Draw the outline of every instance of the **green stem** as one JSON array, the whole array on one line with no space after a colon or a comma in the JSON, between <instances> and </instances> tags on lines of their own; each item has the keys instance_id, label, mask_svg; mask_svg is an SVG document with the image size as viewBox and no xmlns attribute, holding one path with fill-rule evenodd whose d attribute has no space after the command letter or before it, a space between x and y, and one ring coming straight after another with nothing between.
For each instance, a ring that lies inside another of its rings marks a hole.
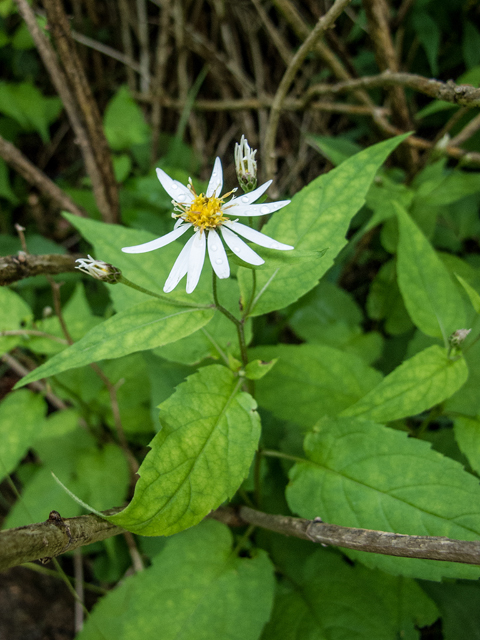
<instances>
[{"instance_id":1,"label":"green stem","mask_svg":"<svg viewBox=\"0 0 480 640\"><path fill-rule=\"evenodd\" d=\"M125 285L137 290L148 295L156 298L165 302L170 305L177 306L193 308L202 308L206 309L211 308L211 305L200 305L176 300L165 295L158 294L136 284L130 281L122 274L118 282Z\"/></svg>"},{"instance_id":2,"label":"green stem","mask_svg":"<svg viewBox=\"0 0 480 640\"><path fill-rule=\"evenodd\" d=\"M248 363L248 357L245 338L244 327L244 323L238 319L219 303L217 289L217 278L215 272L213 272L213 278L212 282L213 296L216 308L230 320L235 325L237 332L242 362L245 367Z\"/></svg>"},{"instance_id":3,"label":"green stem","mask_svg":"<svg viewBox=\"0 0 480 640\"><path fill-rule=\"evenodd\" d=\"M272 450L267 450L265 449L260 451L261 455L265 456L286 459L295 462L307 462L306 458L302 458L281 452Z\"/></svg>"}]
</instances>

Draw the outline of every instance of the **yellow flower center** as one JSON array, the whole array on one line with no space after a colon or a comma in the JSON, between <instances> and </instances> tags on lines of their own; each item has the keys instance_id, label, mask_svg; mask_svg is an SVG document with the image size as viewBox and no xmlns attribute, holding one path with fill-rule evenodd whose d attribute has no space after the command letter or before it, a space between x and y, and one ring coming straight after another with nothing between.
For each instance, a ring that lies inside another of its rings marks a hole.
<instances>
[{"instance_id":1,"label":"yellow flower center","mask_svg":"<svg viewBox=\"0 0 480 640\"><path fill-rule=\"evenodd\" d=\"M207 197L203 194L197 195L196 194L188 209L185 209L182 215L185 221L192 223L196 227L201 229L201 231L205 230L214 229L229 219L224 217L222 207L224 203L223 198L219 198L215 196Z\"/></svg>"}]
</instances>

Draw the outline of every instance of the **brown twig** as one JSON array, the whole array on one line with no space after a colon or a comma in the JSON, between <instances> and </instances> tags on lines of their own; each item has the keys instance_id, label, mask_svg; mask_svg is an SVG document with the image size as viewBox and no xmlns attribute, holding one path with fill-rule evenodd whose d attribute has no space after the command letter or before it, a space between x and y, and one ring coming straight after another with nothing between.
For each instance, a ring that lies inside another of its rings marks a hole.
<instances>
[{"instance_id":1,"label":"brown twig","mask_svg":"<svg viewBox=\"0 0 480 640\"><path fill-rule=\"evenodd\" d=\"M58 254L34 255L19 252L18 256L12 256L0 257L0 286L9 285L19 280L36 275L53 275L75 271L75 264L76 256L68 254L64 255Z\"/></svg>"},{"instance_id":2,"label":"brown twig","mask_svg":"<svg viewBox=\"0 0 480 640\"><path fill-rule=\"evenodd\" d=\"M297 73L308 54L319 40L327 29L330 28L341 13L351 0L335 0L334 4L326 14L320 18L316 25L307 38L295 54L285 72L276 93L272 106L265 136L266 173L268 177L273 179L276 171L275 150L275 142L282 106L288 91Z\"/></svg>"},{"instance_id":3,"label":"brown twig","mask_svg":"<svg viewBox=\"0 0 480 640\"><path fill-rule=\"evenodd\" d=\"M62 400L56 396L50 391L48 391L46 385L38 381L37 382L33 382L28 385L29 387L45 396L52 406L60 410L68 409L68 405ZM16 373L23 378L25 376L31 371L25 367L15 358L10 354L5 354L0 358Z\"/></svg>"},{"instance_id":4,"label":"brown twig","mask_svg":"<svg viewBox=\"0 0 480 640\"><path fill-rule=\"evenodd\" d=\"M82 207L78 205L59 187L39 169L15 146L0 136L0 157L23 177L26 181L35 186L38 190L57 204L59 208L66 210L75 215L85 217L89 216Z\"/></svg>"},{"instance_id":5,"label":"brown twig","mask_svg":"<svg viewBox=\"0 0 480 640\"><path fill-rule=\"evenodd\" d=\"M25 21L39 53L50 76L52 82L63 103L83 156L87 173L91 179L97 205L105 221L111 221L116 220L117 214L111 211L107 191L103 182L103 175L98 166L95 154L74 95L69 85L66 75L60 65L54 49L41 30L37 22L35 13L26 0L15 0L20 13Z\"/></svg>"},{"instance_id":6,"label":"brown twig","mask_svg":"<svg viewBox=\"0 0 480 640\"><path fill-rule=\"evenodd\" d=\"M221 507L208 516L233 527L253 525L287 536L297 537L318 544L329 545L392 556L436 560L476 565L480 564L480 541L464 541L432 536L415 536L372 530L347 527L294 517L267 514L244 506L237 508ZM64 530L48 521L0 532L0 570L45 557L54 557L61 554L65 548L67 540ZM124 530L95 515L91 514L63 520L70 533L68 548L69 551L125 532ZM122 510L121 507L102 512L106 515L113 515Z\"/></svg>"}]
</instances>

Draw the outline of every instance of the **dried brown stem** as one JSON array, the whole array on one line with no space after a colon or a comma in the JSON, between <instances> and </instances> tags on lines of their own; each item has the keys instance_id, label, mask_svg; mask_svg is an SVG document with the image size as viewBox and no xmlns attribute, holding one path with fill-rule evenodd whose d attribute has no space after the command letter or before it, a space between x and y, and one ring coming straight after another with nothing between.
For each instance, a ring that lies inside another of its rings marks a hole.
<instances>
[{"instance_id":1,"label":"dried brown stem","mask_svg":"<svg viewBox=\"0 0 480 640\"><path fill-rule=\"evenodd\" d=\"M28 387L40 393L45 396L52 406L60 410L67 409L68 405L62 400L56 396L51 392L46 390L46 385L38 381L29 384ZM26 376L30 371L15 358L9 354L5 354L0 358L16 373L22 377Z\"/></svg>"},{"instance_id":2,"label":"dried brown stem","mask_svg":"<svg viewBox=\"0 0 480 640\"><path fill-rule=\"evenodd\" d=\"M268 178L273 178L276 172L275 149L275 142L282 106L288 91L297 73L308 54L319 40L327 29L330 28L341 13L351 0L335 0L334 4L326 14L320 18L316 25L307 38L295 54L285 72L276 93L272 106L266 133L265 138L266 172Z\"/></svg>"},{"instance_id":3,"label":"dried brown stem","mask_svg":"<svg viewBox=\"0 0 480 640\"><path fill-rule=\"evenodd\" d=\"M0 286L8 285L25 278L37 275L53 275L62 273L75 271L75 255L45 254L47 255L32 255L21 252L16 256L12 256L0 257Z\"/></svg>"},{"instance_id":4,"label":"dried brown stem","mask_svg":"<svg viewBox=\"0 0 480 640\"><path fill-rule=\"evenodd\" d=\"M114 174L110 151L103 130L101 117L82 64L78 56L70 30L70 26L61 0L43 0L51 33L55 42L68 84L84 123L89 143L94 157L99 180L97 186L98 194L95 192L99 208L106 222L117 222L119 218L118 190ZM93 176L89 173L93 186Z\"/></svg>"},{"instance_id":5,"label":"dried brown stem","mask_svg":"<svg viewBox=\"0 0 480 640\"><path fill-rule=\"evenodd\" d=\"M85 210L74 202L69 196L29 160L23 154L18 148L0 136L0 156L28 182L36 187L39 191L52 200L61 208L79 216L87 217Z\"/></svg>"},{"instance_id":6,"label":"dried brown stem","mask_svg":"<svg viewBox=\"0 0 480 640\"><path fill-rule=\"evenodd\" d=\"M320 521L264 513L245 506L236 509L229 507L221 507L208 516L231 526L254 525L283 535L297 537L318 544L323 544L392 556L445 561L476 565L480 564L480 541L461 541L444 537L424 536L413 536L380 531L347 527L324 523ZM95 515L91 514L63 520L64 527L55 526L49 519L45 522L0 532L0 570L45 557L54 557L68 550L93 543L124 532L124 530ZM121 508L117 508L102 512L106 515L113 515L119 512ZM67 526L70 533L70 540L66 533Z\"/></svg>"},{"instance_id":7,"label":"dried brown stem","mask_svg":"<svg viewBox=\"0 0 480 640\"><path fill-rule=\"evenodd\" d=\"M117 218L110 206L107 195L107 191L103 182L102 173L99 169L92 144L82 118L81 112L77 104L75 96L70 86L66 75L60 65L56 54L52 46L39 27L33 10L26 0L15 0L20 13L25 21L54 86L62 101L76 137L76 141L80 147L85 164L86 170L91 180L97 204L102 216L105 221L112 221Z\"/></svg>"},{"instance_id":8,"label":"dried brown stem","mask_svg":"<svg viewBox=\"0 0 480 640\"><path fill-rule=\"evenodd\" d=\"M363 6L366 13L369 34L373 43L377 64L381 71L388 71L395 73L399 71L399 64L397 58L397 53L391 36L389 22L389 8L386 0L363 0ZM390 88L389 93L394 124L406 131L413 129L403 86L395 85ZM398 150L399 157L404 165L408 167L412 175L418 162L418 156L414 153L412 148L402 144Z\"/></svg>"}]
</instances>

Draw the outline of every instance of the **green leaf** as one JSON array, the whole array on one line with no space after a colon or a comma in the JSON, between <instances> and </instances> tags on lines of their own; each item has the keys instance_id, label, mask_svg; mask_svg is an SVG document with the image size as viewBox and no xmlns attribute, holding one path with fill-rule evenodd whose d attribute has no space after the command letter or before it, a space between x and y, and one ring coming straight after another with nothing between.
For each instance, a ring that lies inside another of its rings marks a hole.
<instances>
[{"instance_id":1,"label":"green leaf","mask_svg":"<svg viewBox=\"0 0 480 640\"><path fill-rule=\"evenodd\" d=\"M112 443L108 443L101 449L91 449L83 453L79 458L76 466L77 474L81 484L81 494L86 502L98 510L103 510L122 505L127 496L129 484L129 470L125 455L119 447Z\"/></svg>"},{"instance_id":2,"label":"green leaf","mask_svg":"<svg viewBox=\"0 0 480 640\"><path fill-rule=\"evenodd\" d=\"M465 21L464 26L462 42L462 51L466 68L472 68L480 63L480 33L471 21Z\"/></svg>"},{"instance_id":3,"label":"green leaf","mask_svg":"<svg viewBox=\"0 0 480 640\"><path fill-rule=\"evenodd\" d=\"M276 363L278 359L274 359L267 362L260 360L256 360L249 362L245 368L245 374L248 379L255 380L259 380L265 376L272 368Z\"/></svg>"},{"instance_id":4,"label":"green leaf","mask_svg":"<svg viewBox=\"0 0 480 640\"><path fill-rule=\"evenodd\" d=\"M461 451L466 457L471 466L476 472L480 474L480 420L478 417L474 418L466 416L456 416L454 426L455 438Z\"/></svg>"},{"instance_id":5,"label":"green leaf","mask_svg":"<svg viewBox=\"0 0 480 640\"><path fill-rule=\"evenodd\" d=\"M19 205L19 200L16 195L12 190L10 183L9 172L8 166L4 160L0 158L0 197L4 198L14 205Z\"/></svg>"},{"instance_id":6,"label":"green leaf","mask_svg":"<svg viewBox=\"0 0 480 640\"><path fill-rule=\"evenodd\" d=\"M14 470L36 438L42 427L46 406L44 399L39 395L27 390L21 390L7 395L0 405L0 481Z\"/></svg>"},{"instance_id":7,"label":"green leaf","mask_svg":"<svg viewBox=\"0 0 480 640\"><path fill-rule=\"evenodd\" d=\"M450 398L445 401L444 410L447 412L452 412L462 415L468 415L474 417L480 414L480 396L479 392L480 384L480 341L472 341L468 349L465 350L464 357L468 367L469 375L467 382ZM478 327L480 324L480 318L477 317L477 327L476 332L478 335Z\"/></svg>"},{"instance_id":8,"label":"green leaf","mask_svg":"<svg viewBox=\"0 0 480 640\"><path fill-rule=\"evenodd\" d=\"M249 394L239 391L242 381L227 368L219 365L212 365L201 369L178 386L173 396L160 405L161 430L150 443L151 448L139 470L140 479L136 486L134 498L124 511L110 518L114 523L142 535L169 535L196 524L212 510L233 495L247 474L260 436L260 424L255 402Z\"/></svg>"},{"instance_id":9,"label":"green leaf","mask_svg":"<svg viewBox=\"0 0 480 640\"><path fill-rule=\"evenodd\" d=\"M465 361L462 357L455 360L449 359L444 349L436 345L432 345L403 363L381 381L379 385L362 398L354 405L346 409L342 415L347 416L359 416L363 418L383 422L391 421L418 414L438 404L455 393L465 382L468 377L468 369Z\"/></svg>"},{"instance_id":10,"label":"green leaf","mask_svg":"<svg viewBox=\"0 0 480 640\"><path fill-rule=\"evenodd\" d=\"M413 24L417 37L424 49L429 63L432 75L437 77L438 73L438 56L441 38L441 32L436 22L424 11L419 11L413 13Z\"/></svg>"},{"instance_id":11,"label":"green leaf","mask_svg":"<svg viewBox=\"0 0 480 640\"><path fill-rule=\"evenodd\" d=\"M304 345L279 345L275 347L260 347L250 350L250 356L267 361L277 357L279 360L271 373L256 384L257 398L260 405L281 419L290 420L299 425L309 428L321 417L326 414L334 414L353 404L378 385L382 375L368 366L358 357L324 345Z\"/></svg>"},{"instance_id":12,"label":"green leaf","mask_svg":"<svg viewBox=\"0 0 480 640\"><path fill-rule=\"evenodd\" d=\"M462 277L457 274L455 274L458 280L466 292L469 298L476 313L480 315L480 294L467 282Z\"/></svg>"},{"instance_id":13,"label":"green leaf","mask_svg":"<svg viewBox=\"0 0 480 640\"><path fill-rule=\"evenodd\" d=\"M480 640L480 585L475 583L441 584L430 583L422 583L423 588L436 603L442 616L442 636L444 640Z\"/></svg>"},{"instance_id":14,"label":"green leaf","mask_svg":"<svg viewBox=\"0 0 480 640\"><path fill-rule=\"evenodd\" d=\"M349 158L362 150L361 146L346 137L338 136L328 136L312 135L307 138L307 142L314 148L320 151L321 154L325 157L335 166L337 166Z\"/></svg>"},{"instance_id":15,"label":"green leaf","mask_svg":"<svg viewBox=\"0 0 480 640\"><path fill-rule=\"evenodd\" d=\"M304 443L307 460L296 464L290 472L290 483L287 489L287 500L292 511L310 520L320 515L325 522L348 526L415 535L442 536L463 540L478 540L480 536L480 489L477 478L467 473L460 464L432 450L429 443L408 437L406 433L355 418L330 418L324 417L307 436ZM480 567L412 558L399 558L348 550L347 554L370 567L379 568L392 574L436 580L446 577L479 579Z\"/></svg>"},{"instance_id":16,"label":"green leaf","mask_svg":"<svg viewBox=\"0 0 480 640\"><path fill-rule=\"evenodd\" d=\"M133 146L147 142L149 138L149 128L145 120L142 112L140 108L131 96L127 87L122 85L105 109L104 120L105 135L111 148L116 151L129 149Z\"/></svg>"},{"instance_id":17,"label":"green leaf","mask_svg":"<svg viewBox=\"0 0 480 640\"><path fill-rule=\"evenodd\" d=\"M49 125L56 120L62 108L61 100L57 97L44 97L34 85L28 82L20 83L16 83L0 82L0 112L10 117L15 120L27 131L37 131L46 144L49 140Z\"/></svg>"},{"instance_id":18,"label":"green leaf","mask_svg":"<svg viewBox=\"0 0 480 640\"><path fill-rule=\"evenodd\" d=\"M175 640L185 638L192 640L210 640L214 638L233 640L257 640L270 614L273 600L274 586L273 567L266 554L261 549L254 558L238 557L232 550L232 535L226 526L211 520L190 530L170 538L161 553L154 557L152 566L141 572L127 578L96 605L77 640Z\"/></svg>"},{"instance_id":19,"label":"green leaf","mask_svg":"<svg viewBox=\"0 0 480 640\"><path fill-rule=\"evenodd\" d=\"M364 568L360 565L352 566L347 564L341 556L330 551L321 550L317 552L307 560L301 580L277 593L271 620L267 625L261 640L312 640L317 639L394 640L401 638L418 638L418 632L414 632L414 625L419 627L432 624L438 616L437 608L415 581L391 576Z\"/></svg>"},{"instance_id":20,"label":"green leaf","mask_svg":"<svg viewBox=\"0 0 480 640\"><path fill-rule=\"evenodd\" d=\"M457 329L465 327L465 313L462 299L446 268L431 245L404 209L396 205L400 231L400 237L398 247L398 260L397 265L399 286L409 314L413 321L419 329L429 336L446 338Z\"/></svg>"},{"instance_id":21,"label":"green leaf","mask_svg":"<svg viewBox=\"0 0 480 640\"><path fill-rule=\"evenodd\" d=\"M369 148L348 159L335 169L317 178L293 197L291 205L274 214L262 231L276 240L290 244L302 251L328 250L325 256L319 260L265 268L257 271L256 292L250 314L256 316L284 307L294 302L315 286L322 275L332 266L334 259L347 242L345 237L352 218L364 203L366 194L377 171L389 154L406 138L408 134L382 142ZM249 270L240 267L238 276L244 307L251 296L252 278Z\"/></svg>"},{"instance_id":22,"label":"green leaf","mask_svg":"<svg viewBox=\"0 0 480 640\"><path fill-rule=\"evenodd\" d=\"M412 324L399 289L394 260L389 260L382 265L371 285L368 295L367 302L367 308L369 317L375 320L380 320L385 319L384 330L391 335L400 335L412 328Z\"/></svg>"},{"instance_id":23,"label":"green leaf","mask_svg":"<svg viewBox=\"0 0 480 640\"><path fill-rule=\"evenodd\" d=\"M20 330L27 321L31 320L33 313L25 301L17 294L3 285L0 289L0 331ZM8 352L23 341L22 335L16 336L0 336L0 354Z\"/></svg>"},{"instance_id":24,"label":"green leaf","mask_svg":"<svg viewBox=\"0 0 480 640\"><path fill-rule=\"evenodd\" d=\"M197 330L209 322L214 313L213 309L182 308L170 305L158 300L148 300L117 314L105 322L95 327L80 340L25 376L17 385L19 387L29 383L64 371L108 358L117 358L138 351L149 349L175 341Z\"/></svg>"}]
</instances>

